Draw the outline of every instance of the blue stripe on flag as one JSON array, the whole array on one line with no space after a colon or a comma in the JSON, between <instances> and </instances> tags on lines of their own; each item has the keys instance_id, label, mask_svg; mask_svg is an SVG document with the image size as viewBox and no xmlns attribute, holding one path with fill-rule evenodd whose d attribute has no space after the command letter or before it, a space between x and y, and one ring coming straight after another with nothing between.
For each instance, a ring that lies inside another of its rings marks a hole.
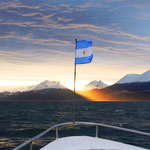
<instances>
[{"instance_id":1,"label":"blue stripe on flag","mask_svg":"<svg viewBox=\"0 0 150 150\"><path fill-rule=\"evenodd\" d=\"M92 47L92 41L87 40L83 40L81 41L77 41L76 45L76 49L81 49L85 48Z\"/></svg>"},{"instance_id":2,"label":"blue stripe on flag","mask_svg":"<svg viewBox=\"0 0 150 150\"><path fill-rule=\"evenodd\" d=\"M75 60L75 64L81 64L90 63L92 61L93 55L93 53L91 56L83 57L76 57Z\"/></svg>"}]
</instances>

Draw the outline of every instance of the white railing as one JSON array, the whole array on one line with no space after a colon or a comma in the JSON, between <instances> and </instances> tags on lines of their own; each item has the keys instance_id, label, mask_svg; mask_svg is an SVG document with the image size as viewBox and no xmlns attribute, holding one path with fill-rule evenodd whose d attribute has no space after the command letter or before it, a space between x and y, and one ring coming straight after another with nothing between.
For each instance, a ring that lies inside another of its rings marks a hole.
<instances>
[{"instance_id":1,"label":"white railing","mask_svg":"<svg viewBox=\"0 0 150 150\"><path fill-rule=\"evenodd\" d=\"M19 150L28 145L30 145L29 150L32 150L33 144L34 141L40 138L45 135L49 132L54 129L56 129L56 139L58 139L58 127L66 125L87 125L96 126L96 127L95 137L98 137L98 128L99 126L104 127L110 128L114 129L128 132L133 133L139 134L141 135L150 136L150 133L139 131L125 128L114 126L103 124L99 123L85 122L64 122L66 123L61 123L53 126L49 128L43 132L32 138L20 145L13 149L14 150Z\"/></svg>"}]
</instances>

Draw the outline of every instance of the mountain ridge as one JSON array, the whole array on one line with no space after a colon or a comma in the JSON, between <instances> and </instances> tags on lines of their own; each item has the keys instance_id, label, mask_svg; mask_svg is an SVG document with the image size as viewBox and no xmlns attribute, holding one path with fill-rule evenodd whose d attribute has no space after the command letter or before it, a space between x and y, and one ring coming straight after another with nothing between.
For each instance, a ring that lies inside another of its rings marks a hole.
<instances>
[{"instance_id":1,"label":"mountain ridge","mask_svg":"<svg viewBox=\"0 0 150 150\"><path fill-rule=\"evenodd\" d=\"M141 74L128 74L123 77L114 84L117 84L127 83L140 82L146 82L150 81L150 70L147 71Z\"/></svg>"},{"instance_id":2,"label":"mountain ridge","mask_svg":"<svg viewBox=\"0 0 150 150\"><path fill-rule=\"evenodd\" d=\"M90 82L82 88L85 90L98 89L104 88L108 86L108 85L103 82L104 81L98 80L94 80Z\"/></svg>"},{"instance_id":3,"label":"mountain ridge","mask_svg":"<svg viewBox=\"0 0 150 150\"><path fill-rule=\"evenodd\" d=\"M50 89L35 90L33 91L34 90L29 91L19 92L12 93L6 92L0 93L0 101L84 101L87 99L78 94L68 89L56 89L52 88Z\"/></svg>"},{"instance_id":4,"label":"mountain ridge","mask_svg":"<svg viewBox=\"0 0 150 150\"><path fill-rule=\"evenodd\" d=\"M46 80L42 82L41 82L33 87L31 90L39 90L52 88L57 89L65 89L66 87L62 85L59 81L52 81Z\"/></svg>"}]
</instances>

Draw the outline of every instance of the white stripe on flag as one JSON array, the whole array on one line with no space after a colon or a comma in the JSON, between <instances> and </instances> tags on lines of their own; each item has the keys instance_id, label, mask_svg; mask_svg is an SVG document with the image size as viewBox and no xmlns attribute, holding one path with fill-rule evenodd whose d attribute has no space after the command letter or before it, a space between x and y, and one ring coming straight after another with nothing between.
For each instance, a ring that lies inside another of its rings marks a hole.
<instances>
[{"instance_id":1,"label":"white stripe on flag","mask_svg":"<svg viewBox=\"0 0 150 150\"><path fill-rule=\"evenodd\" d=\"M92 47L88 47L88 48L81 49L77 49L76 52L76 57L85 57L93 55L92 54Z\"/></svg>"}]
</instances>

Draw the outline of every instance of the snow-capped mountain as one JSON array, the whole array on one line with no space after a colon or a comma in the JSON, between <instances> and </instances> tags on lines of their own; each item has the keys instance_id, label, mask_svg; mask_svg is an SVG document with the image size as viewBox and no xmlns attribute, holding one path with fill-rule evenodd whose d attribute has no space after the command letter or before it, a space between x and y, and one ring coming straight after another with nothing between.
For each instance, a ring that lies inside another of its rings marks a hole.
<instances>
[{"instance_id":1,"label":"snow-capped mountain","mask_svg":"<svg viewBox=\"0 0 150 150\"><path fill-rule=\"evenodd\" d=\"M13 92L21 92L30 91L34 90L32 91L37 90L39 90L51 88L56 89L66 89L66 87L62 85L59 81L52 81L46 80L36 85L24 86L16 86L12 87L14 86L10 87L2 87L4 88L0 89L0 92L6 92L4 91Z\"/></svg>"},{"instance_id":2,"label":"snow-capped mountain","mask_svg":"<svg viewBox=\"0 0 150 150\"><path fill-rule=\"evenodd\" d=\"M137 82L145 82L150 81L150 70L149 70L145 72L139 76L138 77L136 81Z\"/></svg>"},{"instance_id":3,"label":"snow-capped mountain","mask_svg":"<svg viewBox=\"0 0 150 150\"><path fill-rule=\"evenodd\" d=\"M92 81L83 87L84 90L99 89L109 86L100 80L95 80L93 81Z\"/></svg>"},{"instance_id":4,"label":"snow-capped mountain","mask_svg":"<svg viewBox=\"0 0 150 150\"><path fill-rule=\"evenodd\" d=\"M142 74L129 74L120 79L116 84L128 83L139 82L146 82L150 81L150 70L148 71L147 71Z\"/></svg>"},{"instance_id":5,"label":"snow-capped mountain","mask_svg":"<svg viewBox=\"0 0 150 150\"><path fill-rule=\"evenodd\" d=\"M36 85L29 90L39 90L51 88L60 89L65 89L65 87L58 81L52 81L46 80L40 83L41 84Z\"/></svg>"},{"instance_id":6,"label":"snow-capped mountain","mask_svg":"<svg viewBox=\"0 0 150 150\"><path fill-rule=\"evenodd\" d=\"M141 75L139 74L128 74L126 75L117 82L117 84L128 83L136 82L138 77Z\"/></svg>"}]
</instances>

